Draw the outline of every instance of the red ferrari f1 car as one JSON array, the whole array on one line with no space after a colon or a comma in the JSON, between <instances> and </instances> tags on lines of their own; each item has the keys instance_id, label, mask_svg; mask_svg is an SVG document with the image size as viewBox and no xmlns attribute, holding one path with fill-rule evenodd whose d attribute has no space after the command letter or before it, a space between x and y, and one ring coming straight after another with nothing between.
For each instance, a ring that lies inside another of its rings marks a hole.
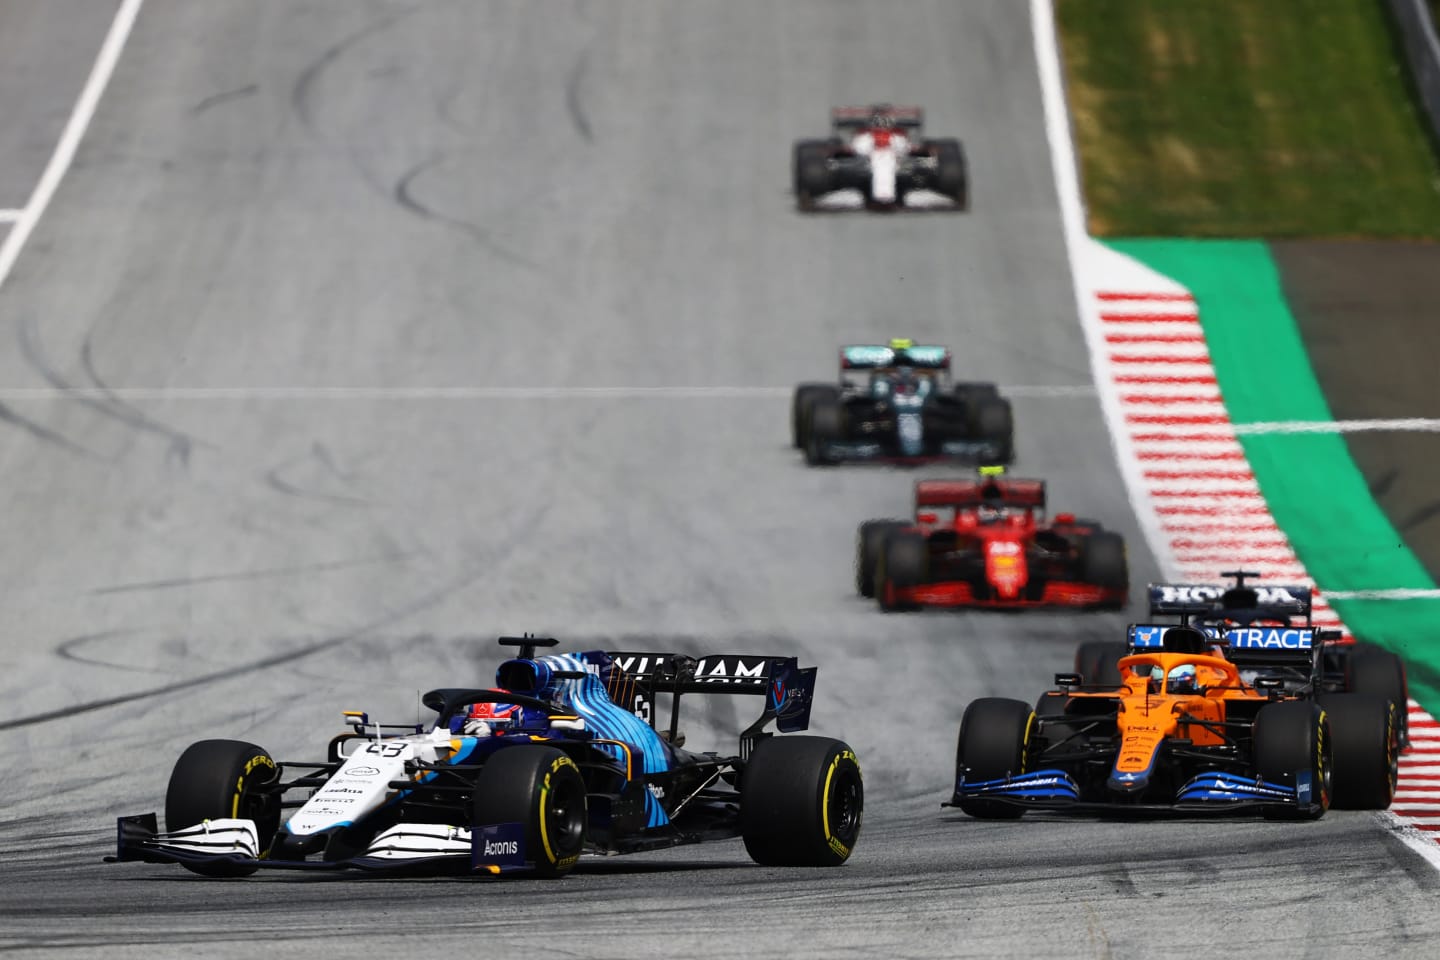
<instances>
[{"instance_id":1,"label":"red ferrari f1 car","mask_svg":"<svg viewBox=\"0 0 1440 960\"><path fill-rule=\"evenodd\" d=\"M872 520L861 524L857 536L856 587L861 596L875 598L883 611L907 610L925 606L955 606L1001 608L1060 606L1120 610L1128 601L1128 567L1124 539L1095 521L1064 513L1045 520L1046 493L1044 480L1003 478L1000 468L982 468L978 479L921 481L916 484L914 521Z\"/></svg>"}]
</instances>

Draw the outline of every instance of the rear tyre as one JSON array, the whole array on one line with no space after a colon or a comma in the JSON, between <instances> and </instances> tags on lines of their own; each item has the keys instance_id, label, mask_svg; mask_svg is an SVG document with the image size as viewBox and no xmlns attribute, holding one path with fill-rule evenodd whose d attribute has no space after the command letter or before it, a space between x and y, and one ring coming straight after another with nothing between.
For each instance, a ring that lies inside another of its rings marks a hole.
<instances>
[{"instance_id":1,"label":"rear tyre","mask_svg":"<svg viewBox=\"0 0 1440 960\"><path fill-rule=\"evenodd\" d=\"M1296 787L1298 777L1307 780L1308 798L1297 806L1262 807L1262 815L1274 819L1318 819L1331 805L1333 764L1328 720L1320 705L1309 701L1286 701L1267 704L1258 711L1253 730L1253 757L1256 774L1265 782Z\"/></svg>"},{"instance_id":2,"label":"rear tyre","mask_svg":"<svg viewBox=\"0 0 1440 960\"><path fill-rule=\"evenodd\" d=\"M977 439L992 444L996 451L995 459L997 463L1008 464L1013 460L1013 412L1009 400L997 397L980 400L974 410L973 428Z\"/></svg>"},{"instance_id":3,"label":"rear tyre","mask_svg":"<svg viewBox=\"0 0 1440 960\"><path fill-rule=\"evenodd\" d=\"M880 555L886 540L893 532L904 529L909 524L900 520L871 520L862 523L857 534L856 557L856 589L860 596L872 599L875 595L876 571L880 561Z\"/></svg>"},{"instance_id":4,"label":"rear tyre","mask_svg":"<svg viewBox=\"0 0 1440 960\"><path fill-rule=\"evenodd\" d=\"M1075 657L1075 668L1085 684L1112 687L1119 687L1123 685L1123 678L1117 661L1128 653L1127 645L1123 642L1107 641L1085 641L1078 647Z\"/></svg>"},{"instance_id":5,"label":"rear tyre","mask_svg":"<svg viewBox=\"0 0 1440 960\"><path fill-rule=\"evenodd\" d=\"M278 765L264 749L248 742L215 739L196 742L183 752L173 769L166 792L165 809L166 829L173 832L211 820L229 818L250 819L255 822L262 854L268 848L279 828L281 814ZM241 877L254 873L257 866L226 863L183 863L184 868L200 875L215 877Z\"/></svg>"},{"instance_id":6,"label":"rear tyre","mask_svg":"<svg viewBox=\"0 0 1440 960\"><path fill-rule=\"evenodd\" d=\"M568 756L555 748L523 745L501 749L483 764L475 784L472 809L474 825L517 822L525 825L526 855L537 875L553 878L565 875L577 861L584 844L587 819L585 785L578 768Z\"/></svg>"},{"instance_id":7,"label":"rear tyre","mask_svg":"<svg viewBox=\"0 0 1440 960\"><path fill-rule=\"evenodd\" d=\"M966 158L960 142L952 137L931 141L937 158L937 166L935 182L935 190L953 200L960 209L965 210L969 208L968 170Z\"/></svg>"},{"instance_id":8,"label":"rear tyre","mask_svg":"<svg viewBox=\"0 0 1440 960\"><path fill-rule=\"evenodd\" d=\"M825 141L800 141L794 147L794 188L799 208L803 210L812 209L816 198L834 189L828 167L828 160L831 149Z\"/></svg>"},{"instance_id":9,"label":"rear tyre","mask_svg":"<svg viewBox=\"0 0 1440 960\"><path fill-rule=\"evenodd\" d=\"M1408 742L1408 684L1403 661L1396 654L1372 644L1356 643L1346 662L1345 688L1347 692L1379 696L1394 702L1397 714L1397 735L1401 744Z\"/></svg>"},{"instance_id":10,"label":"rear tyre","mask_svg":"<svg viewBox=\"0 0 1440 960\"><path fill-rule=\"evenodd\" d=\"M1079 559L1081 580L1085 583L1128 592L1129 580L1127 552L1123 538L1120 534L1108 531L1098 531L1084 538L1079 545ZM1101 609L1123 609L1125 602L1124 598L1105 602L1099 605Z\"/></svg>"},{"instance_id":11,"label":"rear tyre","mask_svg":"<svg viewBox=\"0 0 1440 960\"><path fill-rule=\"evenodd\" d=\"M917 609L917 605L897 598L895 589L918 586L927 582L929 561L928 543L923 533L899 532L886 537L879 553L879 562L876 569L875 594L881 610L887 612Z\"/></svg>"},{"instance_id":12,"label":"rear tyre","mask_svg":"<svg viewBox=\"0 0 1440 960\"><path fill-rule=\"evenodd\" d=\"M746 764L741 778L740 829L747 852L756 863L769 866L828 867L843 864L852 852L862 827L864 794L861 772L854 752L842 741L812 736L780 736L759 741Z\"/></svg>"},{"instance_id":13,"label":"rear tyre","mask_svg":"<svg viewBox=\"0 0 1440 960\"><path fill-rule=\"evenodd\" d=\"M1333 755L1332 806L1337 809L1387 809L1393 800L1398 780L1398 735L1397 712L1393 701L1384 697L1362 694L1329 694L1316 699L1328 716Z\"/></svg>"},{"instance_id":14,"label":"rear tyre","mask_svg":"<svg viewBox=\"0 0 1440 960\"><path fill-rule=\"evenodd\" d=\"M833 464L839 461L827 450L827 444L844 439L844 428L843 409L838 400L825 397L818 397L810 404L808 420L803 426L805 443L806 462L812 466Z\"/></svg>"},{"instance_id":15,"label":"rear tyre","mask_svg":"<svg viewBox=\"0 0 1440 960\"><path fill-rule=\"evenodd\" d=\"M971 784L1002 779L1024 773L1035 716L1029 705L1021 701L1003 698L981 698L970 703L963 716L957 741L956 764L956 788L962 779ZM1023 808L995 800L957 799L957 804L963 812L980 819L1018 819L1023 813Z\"/></svg>"}]
</instances>

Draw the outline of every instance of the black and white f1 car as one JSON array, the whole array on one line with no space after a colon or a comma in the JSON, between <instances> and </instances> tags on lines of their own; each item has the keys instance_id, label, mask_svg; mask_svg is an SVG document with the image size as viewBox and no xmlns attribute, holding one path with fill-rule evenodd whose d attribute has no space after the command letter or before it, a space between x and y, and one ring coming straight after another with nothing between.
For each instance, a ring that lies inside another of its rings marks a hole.
<instances>
[{"instance_id":1,"label":"black and white f1 car","mask_svg":"<svg viewBox=\"0 0 1440 960\"><path fill-rule=\"evenodd\" d=\"M826 140L799 140L794 147L794 189L799 209L809 211L829 205L824 198L839 191L857 191L869 208L892 209L906 206L907 195L924 190L944 201L948 209L966 210L969 200L969 180L965 154L959 141L953 138L926 139L923 135L923 113L920 108L876 104L868 106L835 108L831 113L832 135Z\"/></svg>"},{"instance_id":2,"label":"black and white f1 car","mask_svg":"<svg viewBox=\"0 0 1440 960\"><path fill-rule=\"evenodd\" d=\"M163 833L154 813L119 818L117 860L174 863L206 876L245 876L263 867L501 873L520 870L553 877L568 873L583 853L627 853L739 836L756 863L787 866L835 866L847 860L861 831L864 787L855 753L841 741L811 736L776 736L764 730L771 722L784 734L808 727L816 670L777 656L717 655L696 659L677 655L591 652L537 657L535 649L557 641L526 637L499 640L521 650L497 670L498 689L436 689L422 699L438 715L432 724L395 726L371 722L364 714L346 714L353 730L333 738L323 761L279 762L257 745L231 740L200 740L182 754L168 783ZM694 694L755 695L765 704L758 719L741 733L736 753L685 751L677 720L681 697ZM657 697L670 703L668 728L653 725Z\"/></svg>"}]
</instances>

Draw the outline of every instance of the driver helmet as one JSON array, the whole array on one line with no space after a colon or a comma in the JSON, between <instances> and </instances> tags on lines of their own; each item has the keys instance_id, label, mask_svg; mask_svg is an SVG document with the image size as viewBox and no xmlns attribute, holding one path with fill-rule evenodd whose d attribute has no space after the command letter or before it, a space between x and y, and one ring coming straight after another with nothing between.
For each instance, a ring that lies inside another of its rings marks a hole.
<instances>
[{"instance_id":1,"label":"driver helmet","mask_svg":"<svg viewBox=\"0 0 1440 960\"><path fill-rule=\"evenodd\" d=\"M888 104L880 104L872 108L869 124L873 129L891 129L895 127L894 117Z\"/></svg>"},{"instance_id":2,"label":"driver helmet","mask_svg":"<svg viewBox=\"0 0 1440 960\"><path fill-rule=\"evenodd\" d=\"M1167 675L1167 692L1175 694L1193 694L1198 692L1199 688L1197 672L1195 664L1182 664L1171 669Z\"/></svg>"},{"instance_id":3,"label":"driver helmet","mask_svg":"<svg viewBox=\"0 0 1440 960\"><path fill-rule=\"evenodd\" d=\"M999 523L1006 515L1006 509L1001 505L996 503L984 502L977 508L977 516L981 525Z\"/></svg>"},{"instance_id":4,"label":"driver helmet","mask_svg":"<svg viewBox=\"0 0 1440 960\"><path fill-rule=\"evenodd\" d=\"M498 702L482 702L471 704L468 710L452 719L450 732L468 736L484 737L505 735L511 727L519 723L523 716L523 708L517 704Z\"/></svg>"}]
</instances>

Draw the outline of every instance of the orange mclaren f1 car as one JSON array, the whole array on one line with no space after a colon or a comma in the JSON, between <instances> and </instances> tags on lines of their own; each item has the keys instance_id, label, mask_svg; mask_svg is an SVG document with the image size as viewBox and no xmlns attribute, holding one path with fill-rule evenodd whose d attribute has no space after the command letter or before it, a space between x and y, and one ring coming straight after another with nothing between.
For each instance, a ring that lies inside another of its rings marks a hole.
<instances>
[{"instance_id":1,"label":"orange mclaren f1 car","mask_svg":"<svg viewBox=\"0 0 1440 960\"><path fill-rule=\"evenodd\" d=\"M1232 658L1213 652L1226 643L1191 626L1137 625L1130 627L1131 653L1120 660L1121 687L1082 686L1078 674L1056 675L1057 690L1043 694L1036 708L1015 699L985 698L969 704L958 734L956 787L950 804L980 819L1018 817L1028 808L1106 811L1255 809L1267 817L1317 819L1331 806L1368 809L1388 808L1396 787L1399 740L1395 704L1383 697L1352 693L1316 694L1295 691L1286 672L1303 657L1319 675L1321 654L1311 631L1277 628L1245 630L1229 641L1244 646L1247 679Z\"/></svg>"}]
</instances>

